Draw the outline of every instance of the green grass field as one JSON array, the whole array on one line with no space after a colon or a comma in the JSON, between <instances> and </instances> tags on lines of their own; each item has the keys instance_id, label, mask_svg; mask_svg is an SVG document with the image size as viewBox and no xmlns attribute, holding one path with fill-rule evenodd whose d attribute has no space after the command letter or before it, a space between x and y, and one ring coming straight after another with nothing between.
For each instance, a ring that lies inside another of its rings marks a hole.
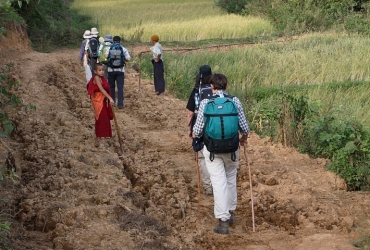
<instances>
[{"instance_id":1,"label":"green grass field","mask_svg":"<svg viewBox=\"0 0 370 250\"><path fill-rule=\"evenodd\" d=\"M168 0L164 1L146 0L75 0L72 5L73 8L77 9L80 13L91 16L99 29L101 35L110 34L115 35L119 35L130 41L148 42L152 34L158 34L162 41L193 41L207 39L224 39L250 37L272 32L272 27L268 21L256 17L244 18L240 16L226 14L216 7L213 0L205 0L201 1L191 0Z\"/></svg>"},{"instance_id":2,"label":"green grass field","mask_svg":"<svg viewBox=\"0 0 370 250\"><path fill-rule=\"evenodd\" d=\"M230 85L230 91L245 100L246 96L258 97L255 91L259 91L258 95L263 95L263 102L273 102L278 91L288 89L291 93L300 94L306 94L311 102L315 102L319 99L324 111L326 106L332 109L337 109L335 113L339 116L345 116L352 119L356 119L368 127L370 116L367 110L369 104L370 87L366 83L370 78L370 64L368 55L370 54L370 38L356 36L312 34L289 42L272 42L237 48L226 51L210 52L205 49L184 55L176 52L167 52L165 64L169 89L181 98L186 98L193 85L193 78L198 69L199 65L208 64L212 66L214 72L223 73L228 77ZM151 71L149 63L146 68Z\"/></svg>"}]
</instances>

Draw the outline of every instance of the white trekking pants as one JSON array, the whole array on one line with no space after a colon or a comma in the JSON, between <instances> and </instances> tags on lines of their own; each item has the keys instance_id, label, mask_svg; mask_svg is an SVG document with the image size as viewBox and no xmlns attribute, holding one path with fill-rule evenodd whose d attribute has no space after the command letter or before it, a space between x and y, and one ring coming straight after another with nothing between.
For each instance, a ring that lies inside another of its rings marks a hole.
<instances>
[{"instance_id":1,"label":"white trekking pants","mask_svg":"<svg viewBox=\"0 0 370 250\"><path fill-rule=\"evenodd\" d=\"M202 150L201 150L197 152L198 154L198 161L202 183L204 189L211 187L212 187L210 178L210 174L208 172L206 165L204 156L202 152Z\"/></svg>"},{"instance_id":2,"label":"white trekking pants","mask_svg":"<svg viewBox=\"0 0 370 250\"><path fill-rule=\"evenodd\" d=\"M236 153L236 160L234 163L231 159L231 153L215 154L213 162L209 160L210 153L205 146L203 149L203 154L205 158L206 165L209 173L213 189L214 199L214 210L215 218L220 219L224 221L230 218L229 210L235 210L237 205L237 197L236 182L238 163L238 150Z\"/></svg>"}]
</instances>

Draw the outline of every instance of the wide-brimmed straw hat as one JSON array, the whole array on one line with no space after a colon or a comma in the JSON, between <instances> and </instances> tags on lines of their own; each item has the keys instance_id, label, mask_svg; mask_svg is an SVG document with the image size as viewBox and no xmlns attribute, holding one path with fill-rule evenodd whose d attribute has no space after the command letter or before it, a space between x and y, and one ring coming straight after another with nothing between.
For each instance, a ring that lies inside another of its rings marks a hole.
<instances>
[{"instance_id":1,"label":"wide-brimmed straw hat","mask_svg":"<svg viewBox=\"0 0 370 250\"><path fill-rule=\"evenodd\" d=\"M112 35L108 34L105 36L105 37L104 41L107 42L113 42L113 38Z\"/></svg>"},{"instance_id":2,"label":"wide-brimmed straw hat","mask_svg":"<svg viewBox=\"0 0 370 250\"><path fill-rule=\"evenodd\" d=\"M96 29L95 27L91 29L91 33L92 35L96 35L100 33L98 32L97 27Z\"/></svg>"},{"instance_id":3,"label":"wide-brimmed straw hat","mask_svg":"<svg viewBox=\"0 0 370 250\"><path fill-rule=\"evenodd\" d=\"M91 34L92 33L88 30L86 30L83 35L83 38L88 39L92 37Z\"/></svg>"}]
</instances>

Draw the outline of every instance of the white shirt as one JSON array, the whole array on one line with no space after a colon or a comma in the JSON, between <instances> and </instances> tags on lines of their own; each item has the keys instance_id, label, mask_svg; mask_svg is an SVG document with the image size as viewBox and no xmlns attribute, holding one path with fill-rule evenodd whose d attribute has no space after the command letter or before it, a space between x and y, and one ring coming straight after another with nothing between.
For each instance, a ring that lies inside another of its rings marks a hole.
<instances>
[{"instance_id":1,"label":"white shirt","mask_svg":"<svg viewBox=\"0 0 370 250\"><path fill-rule=\"evenodd\" d=\"M158 42L156 43L155 44L155 45L150 48L150 50L153 54L153 57L154 59L158 57L158 55L161 55L161 59L163 60L163 56L162 45Z\"/></svg>"}]
</instances>

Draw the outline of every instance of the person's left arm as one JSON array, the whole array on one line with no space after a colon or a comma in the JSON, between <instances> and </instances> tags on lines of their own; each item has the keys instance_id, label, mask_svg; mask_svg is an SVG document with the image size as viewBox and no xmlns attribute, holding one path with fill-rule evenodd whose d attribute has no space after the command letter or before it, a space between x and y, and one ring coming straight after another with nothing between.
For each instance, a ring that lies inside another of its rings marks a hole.
<instances>
[{"instance_id":1,"label":"person's left arm","mask_svg":"<svg viewBox=\"0 0 370 250\"><path fill-rule=\"evenodd\" d=\"M121 48L123 48L123 52L125 57L125 61L127 61L127 62L131 60L130 54L129 53L127 49L123 47Z\"/></svg>"},{"instance_id":2,"label":"person's left arm","mask_svg":"<svg viewBox=\"0 0 370 250\"><path fill-rule=\"evenodd\" d=\"M208 101L209 100L205 99L201 101L198 112L197 117L195 124L193 128L192 135L193 133L193 138L200 138L203 134L203 129L205 124L204 123L204 113L203 115L205 105Z\"/></svg>"},{"instance_id":3,"label":"person's left arm","mask_svg":"<svg viewBox=\"0 0 370 250\"><path fill-rule=\"evenodd\" d=\"M106 49L105 54L104 53L105 58L108 58L110 49L110 47Z\"/></svg>"}]
</instances>

